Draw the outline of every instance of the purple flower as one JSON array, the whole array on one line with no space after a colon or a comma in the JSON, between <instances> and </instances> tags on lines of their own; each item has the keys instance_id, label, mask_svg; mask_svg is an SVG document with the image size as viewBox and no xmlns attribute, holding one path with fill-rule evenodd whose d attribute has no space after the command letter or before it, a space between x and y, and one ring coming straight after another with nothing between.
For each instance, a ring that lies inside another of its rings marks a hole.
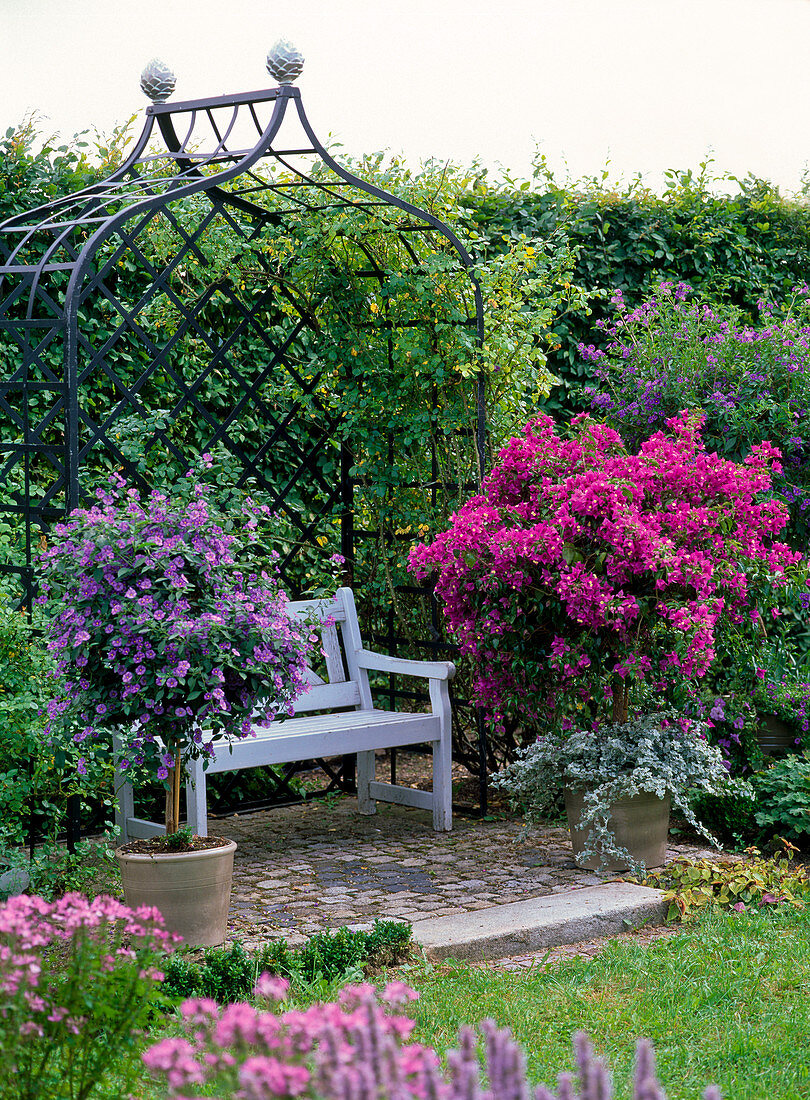
<instances>
[{"instance_id":1,"label":"purple flower","mask_svg":"<svg viewBox=\"0 0 810 1100\"><path fill-rule=\"evenodd\" d=\"M302 691L303 672L311 646L308 630L288 620L277 571L250 558L253 537L226 530L233 520L221 517L211 499L212 487L192 482L171 498L156 492L144 500L115 477L113 488L99 496L94 508L74 511L65 523L57 526L42 562L46 577L42 587L51 612L48 645L57 658L62 679L59 695L48 706L50 720L92 715L93 738L118 728L129 732L129 761L143 757L160 780L167 778L168 766L154 750L158 742L179 741L191 755L202 750L195 735L201 725L242 737L257 698L266 693L270 680L252 655L257 647L273 652L273 689L280 693L280 710ZM223 667L240 667L238 689L223 690ZM264 513L245 502L245 526ZM184 681L198 688L191 705ZM158 585L162 594L159 603L150 593ZM91 719L84 718L82 727L89 732Z\"/></svg>"}]
</instances>

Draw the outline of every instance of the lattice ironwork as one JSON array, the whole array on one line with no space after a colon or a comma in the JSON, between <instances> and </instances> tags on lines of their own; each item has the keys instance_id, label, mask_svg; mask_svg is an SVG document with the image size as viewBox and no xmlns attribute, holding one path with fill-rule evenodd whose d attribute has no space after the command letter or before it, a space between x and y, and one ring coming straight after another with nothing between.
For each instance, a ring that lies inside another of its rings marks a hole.
<instances>
[{"instance_id":1,"label":"lattice ironwork","mask_svg":"<svg viewBox=\"0 0 810 1100\"><path fill-rule=\"evenodd\" d=\"M381 535L373 504L376 488L362 476L363 448L346 432L342 387L353 366L335 353L324 316L340 308L340 287L348 282L366 287L371 313L355 319L358 343L376 341L390 357L393 333L424 322L392 307L391 279L406 273L424 276L425 243L447 260L445 282L456 303L445 323L463 326L480 344L484 309L471 258L455 234L441 220L347 171L319 142L307 118L298 88L284 84L275 89L185 102L156 102L147 108L143 131L123 164L102 182L6 220L0 227L0 514L17 534L17 557L0 564L0 580L17 579L22 603L31 601L35 550L51 524L84 501L111 470L120 470L142 489L150 488L158 465L180 472L199 454L216 451L233 486L258 486L279 520L283 550L280 567L293 594L304 588L313 556L339 551L346 560L344 581L365 592ZM434 446L387 438L391 467L403 460L399 490L425 500L426 513L462 490L462 474L450 471ZM320 231L347 233L346 263L301 288L289 277L296 238ZM483 383L473 383L466 447L477 459L477 476L483 469L485 413ZM374 637L395 652L403 630L391 610L375 619ZM434 611L433 627L414 642L428 650L442 647ZM414 537L391 526L383 534L389 541ZM422 598L415 588L402 599Z\"/></svg>"},{"instance_id":2,"label":"lattice ironwork","mask_svg":"<svg viewBox=\"0 0 810 1100\"><path fill-rule=\"evenodd\" d=\"M358 528L355 517L352 442L341 435L341 409L331 402L323 374L333 367L322 355L324 336L312 306L285 280L276 245L287 241L285 226L351 209L367 214L369 245L356 241L368 261L350 274L369 283L369 295L378 293L391 273L379 266L373 238L384 232L404 270L421 264L414 239L432 234L468 276L466 313L458 322L482 328L481 300L467 252L450 230L435 217L383 192L342 168L316 139L296 87L283 86L273 90L181 103L155 103L147 109L144 131L125 163L105 181L6 221L0 228L0 339L4 363L0 392L0 459L5 488L0 510L21 517L21 561L7 566L30 584L31 550L50 522L78 504L103 468L119 467L137 482L147 480L133 457L133 436L141 436L139 451L182 466L192 453L223 447L234 461L239 486L254 478L297 536L282 565L287 572L301 544L336 539L351 562ZM413 484L438 483L434 455L432 463ZM477 429L479 450L483 439L483 394L478 390Z\"/></svg>"}]
</instances>

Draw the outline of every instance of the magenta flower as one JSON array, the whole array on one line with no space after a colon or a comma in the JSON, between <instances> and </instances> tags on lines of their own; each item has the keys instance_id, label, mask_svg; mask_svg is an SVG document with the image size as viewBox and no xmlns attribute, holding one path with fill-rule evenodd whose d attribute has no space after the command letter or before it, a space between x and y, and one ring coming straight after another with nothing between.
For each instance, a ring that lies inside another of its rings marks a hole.
<instances>
[{"instance_id":1,"label":"magenta flower","mask_svg":"<svg viewBox=\"0 0 810 1100\"><path fill-rule=\"evenodd\" d=\"M540 416L503 449L481 492L457 510L449 530L411 552L410 566L418 578L434 575L450 632L475 663L474 697L500 729L506 721L567 729L572 721L625 720L639 684L648 684L658 697L698 682L713 664L717 623L759 614L759 601L773 590L797 584L807 575L800 555L777 540L788 518L784 505L767 497L777 451L763 442L740 466L705 451L698 435L701 419L682 414L630 454L616 431L583 417L576 418L567 437L558 434L550 417Z\"/></svg>"}]
</instances>

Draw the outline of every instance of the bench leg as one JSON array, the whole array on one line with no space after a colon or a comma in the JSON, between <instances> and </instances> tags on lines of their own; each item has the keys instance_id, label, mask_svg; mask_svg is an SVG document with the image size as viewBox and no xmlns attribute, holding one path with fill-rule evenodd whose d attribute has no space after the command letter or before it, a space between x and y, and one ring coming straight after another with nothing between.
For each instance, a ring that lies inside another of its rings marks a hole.
<instances>
[{"instance_id":1,"label":"bench leg","mask_svg":"<svg viewBox=\"0 0 810 1100\"><path fill-rule=\"evenodd\" d=\"M433 755L433 830L446 832L452 830L452 756L450 738L432 743Z\"/></svg>"},{"instance_id":2,"label":"bench leg","mask_svg":"<svg viewBox=\"0 0 810 1100\"><path fill-rule=\"evenodd\" d=\"M357 752L357 763L356 780L359 812L364 815L374 815L376 811L376 801L370 796L369 784L375 780L376 768L376 754L374 750Z\"/></svg>"},{"instance_id":3,"label":"bench leg","mask_svg":"<svg viewBox=\"0 0 810 1100\"><path fill-rule=\"evenodd\" d=\"M189 779L186 785L186 813L187 825L193 835L202 836L208 836L207 819L207 805L206 776L200 759L189 762Z\"/></svg>"},{"instance_id":4,"label":"bench leg","mask_svg":"<svg viewBox=\"0 0 810 1100\"><path fill-rule=\"evenodd\" d=\"M439 716L441 733L440 739L432 743L433 755L433 831L452 831L452 718L448 682L444 681L430 680L430 694L433 712Z\"/></svg>"}]
</instances>

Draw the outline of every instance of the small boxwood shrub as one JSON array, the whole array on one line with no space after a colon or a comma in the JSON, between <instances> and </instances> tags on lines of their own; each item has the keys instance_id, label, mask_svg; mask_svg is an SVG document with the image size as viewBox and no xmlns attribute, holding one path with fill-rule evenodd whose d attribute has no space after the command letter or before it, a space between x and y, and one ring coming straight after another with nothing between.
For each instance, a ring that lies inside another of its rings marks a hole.
<instances>
[{"instance_id":1,"label":"small boxwood shrub","mask_svg":"<svg viewBox=\"0 0 810 1100\"><path fill-rule=\"evenodd\" d=\"M371 931L353 930L343 927L318 933L310 938L301 948L291 949L284 940L273 940L257 951L246 951L239 940L223 947L206 949L198 959L187 952L178 952L166 960L162 993L172 999L199 997L210 998L223 1005L250 998L259 975L266 972L287 978L293 983L307 984L317 981L334 983L365 968L394 964L406 956L411 935L411 924L377 920Z\"/></svg>"}]
</instances>

